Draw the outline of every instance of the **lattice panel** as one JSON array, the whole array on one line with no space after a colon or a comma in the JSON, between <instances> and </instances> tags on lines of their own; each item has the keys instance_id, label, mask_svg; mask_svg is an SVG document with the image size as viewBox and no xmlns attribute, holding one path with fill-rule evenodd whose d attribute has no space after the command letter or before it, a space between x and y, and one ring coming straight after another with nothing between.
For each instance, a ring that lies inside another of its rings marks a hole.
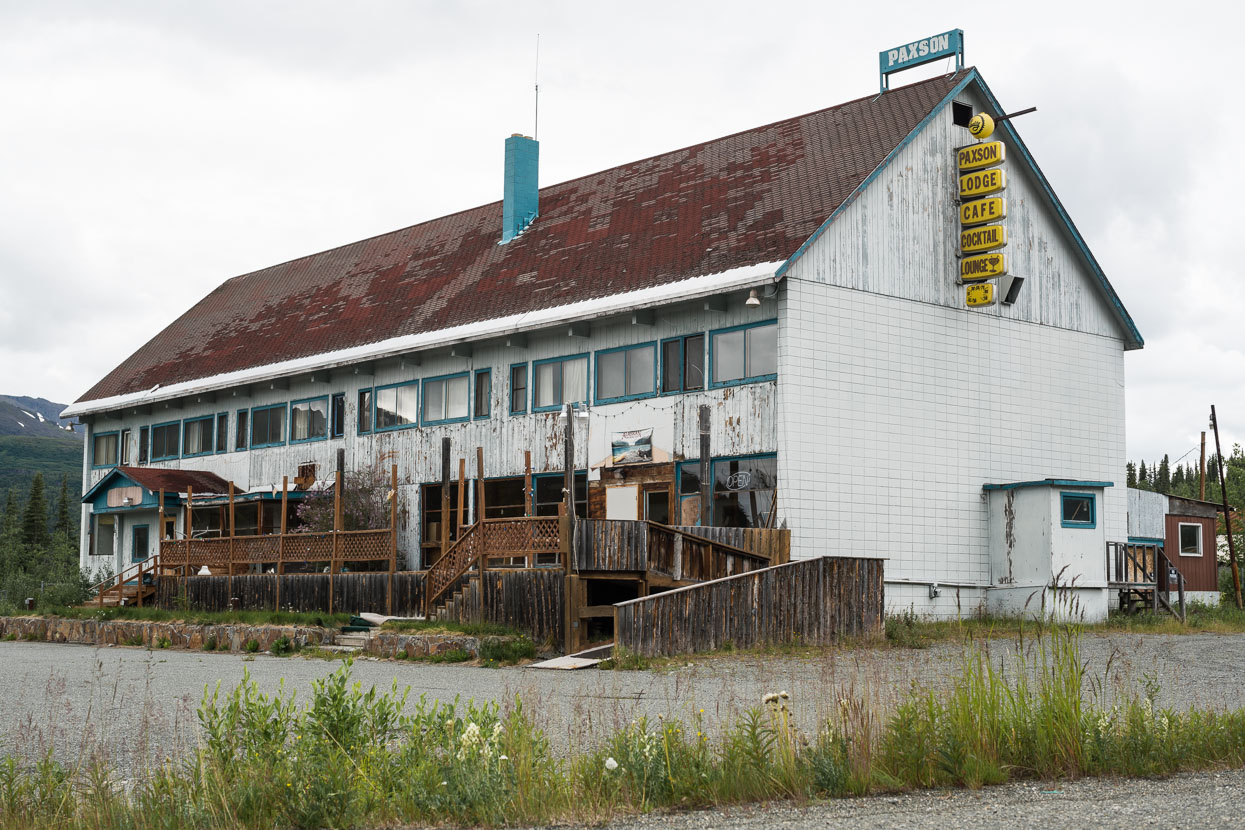
<instances>
[{"instance_id":1,"label":"lattice panel","mask_svg":"<svg viewBox=\"0 0 1245 830\"><path fill-rule=\"evenodd\" d=\"M338 561L357 561L388 560L390 556L390 535L388 531L344 533L340 535L338 546Z\"/></svg>"},{"instance_id":2,"label":"lattice panel","mask_svg":"<svg viewBox=\"0 0 1245 830\"><path fill-rule=\"evenodd\" d=\"M254 563L276 562L280 553L280 536L266 536L244 537L234 538L234 562Z\"/></svg>"},{"instance_id":3,"label":"lattice panel","mask_svg":"<svg viewBox=\"0 0 1245 830\"><path fill-rule=\"evenodd\" d=\"M306 561L310 562L329 561L332 555L332 539L329 533L288 534L285 538L284 557L285 562Z\"/></svg>"}]
</instances>

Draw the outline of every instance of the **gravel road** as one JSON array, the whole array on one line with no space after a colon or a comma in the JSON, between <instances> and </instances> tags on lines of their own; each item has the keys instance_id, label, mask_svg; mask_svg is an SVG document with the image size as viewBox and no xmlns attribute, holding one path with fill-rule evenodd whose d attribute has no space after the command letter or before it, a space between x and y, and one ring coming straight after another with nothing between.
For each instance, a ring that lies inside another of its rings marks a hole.
<instances>
[{"instance_id":1,"label":"gravel road","mask_svg":"<svg viewBox=\"0 0 1245 830\"><path fill-rule=\"evenodd\" d=\"M411 687L411 698L490 700L506 705L519 695L560 751L586 747L641 715L687 717L699 711L711 732L758 702L767 691L789 690L798 725L812 733L842 697L859 697L886 708L914 687L945 685L959 671L965 647L946 643L925 650L845 649L814 657L749 657L693 658L685 665L649 672L588 670L567 672L362 660L354 664L354 677L364 685ZM206 685L232 688L246 670L264 691L275 691L281 683L305 701L312 681L338 668L337 662L319 660L115 647L111 648L0 641L0 752L40 754L49 749L65 759L102 751L124 772L152 759L175 755L196 744L196 709ZM1113 634L1085 636L1081 649L1091 680L1109 693L1139 690L1146 681L1161 686L1160 705L1245 708L1245 635L1157 635ZM990 659L1006 664L1015 643L995 642Z\"/></svg>"}]
</instances>

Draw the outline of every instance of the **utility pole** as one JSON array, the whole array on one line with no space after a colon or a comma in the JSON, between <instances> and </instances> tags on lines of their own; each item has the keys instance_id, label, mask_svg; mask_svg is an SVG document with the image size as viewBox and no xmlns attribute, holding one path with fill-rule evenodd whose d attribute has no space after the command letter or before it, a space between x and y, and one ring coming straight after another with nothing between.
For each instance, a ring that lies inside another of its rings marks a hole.
<instances>
[{"instance_id":1,"label":"utility pole","mask_svg":"<svg viewBox=\"0 0 1245 830\"><path fill-rule=\"evenodd\" d=\"M1211 425L1214 431L1218 471L1221 488L1222 501L1228 542L1230 564L1233 580L1235 603L1238 609L1243 609L1241 585L1239 569L1236 557L1231 522L1231 512L1228 500L1225 474L1216 413L1214 405L1211 405Z\"/></svg>"},{"instance_id":2,"label":"utility pole","mask_svg":"<svg viewBox=\"0 0 1245 830\"><path fill-rule=\"evenodd\" d=\"M1206 433L1203 429L1201 433L1201 447L1199 471L1199 500L1205 501L1205 484L1206 462Z\"/></svg>"}]
</instances>

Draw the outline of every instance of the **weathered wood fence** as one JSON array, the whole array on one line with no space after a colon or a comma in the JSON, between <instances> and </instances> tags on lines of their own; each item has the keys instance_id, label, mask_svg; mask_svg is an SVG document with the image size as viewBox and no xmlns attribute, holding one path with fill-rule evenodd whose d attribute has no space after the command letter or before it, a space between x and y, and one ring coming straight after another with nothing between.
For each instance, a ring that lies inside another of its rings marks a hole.
<instances>
[{"instance_id":1,"label":"weathered wood fence","mask_svg":"<svg viewBox=\"0 0 1245 830\"><path fill-rule=\"evenodd\" d=\"M472 579L437 612L436 619L465 623L489 622L510 626L528 635L536 642L547 642L560 645L564 636L565 594L565 575L561 569L497 569L483 572L478 579Z\"/></svg>"},{"instance_id":2,"label":"weathered wood fence","mask_svg":"<svg viewBox=\"0 0 1245 830\"><path fill-rule=\"evenodd\" d=\"M693 533L687 528L674 528L646 521L582 519L575 523L575 568L580 571L598 572L615 571L656 573L676 580L706 580L757 569L770 565L770 559L705 533Z\"/></svg>"},{"instance_id":3,"label":"weathered wood fence","mask_svg":"<svg viewBox=\"0 0 1245 830\"><path fill-rule=\"evenodd\" d=\"M280 587L280 610L327 613L331 610L346 613L386 613L390 579L393 584L393 616L412 616L423 612L424 573L420 572L392 573L369 573L305 574L256 574L225 576L160 577L157 584L156 602L159 607L170 609L182 607L202 611L229 611L232 599L237 610L276 610L278 580Z\"/></svg>"},{"instance_id":4,"label":"weathered wood fence","mask_svg":"<svg viewBox=\"0 0 1245 830\"><path fill-rule=\"evenodd\" d=\"M712 526L677 526L671 529L688 534L698 536L753 553L767 559L773 564L782 564L790 561L790 529L720 527Z\"/></svg>"},{"instance_id":5,"label":"weathered wood fence","mask_svg":"<svg viewBox=\"0 0 1245 830\"><path fill-rule=\"evenodd\" d=\"M615 604L615 645L645 656L669 655L714 650L728 643L741 648L798 641L809 644L829 644L844 636L879 633L883 622L883 559L821 557L771 567Z\"/></svg>"}]
</instances>

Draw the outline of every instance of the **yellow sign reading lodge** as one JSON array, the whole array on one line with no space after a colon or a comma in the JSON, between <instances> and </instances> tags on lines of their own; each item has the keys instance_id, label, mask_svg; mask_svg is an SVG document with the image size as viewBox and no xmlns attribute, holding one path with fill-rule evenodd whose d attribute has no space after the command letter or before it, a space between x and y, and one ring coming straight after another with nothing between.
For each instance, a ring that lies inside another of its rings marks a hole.
<instances>
[{"instance_id":1,"label":"yellow sign reading lodge","mask_svg":"<svg viewBox=\"0 0 1245 830\"><path fill-rule=\"evenodd\" d=\"M1006 199L999 197L992 197L963 203L960 207L960 219L961 225L966 226L998 221L1005 219L1007 214Z\"/></svg>"},{"instance_id":2,"label":"yellow sign reading lodge","mask_svg":"<svg viewBox=\"0 0 1245 830\"><path fill-rule=\"evenodd\" d=\"M987 282L983 283L971 284L966 286L965 299L967 306L972 307L992 306L995 302L994 287L992 283Z\"/></svg>"},{"instance_id":3,"label":"yellow sign reading lodge","mask_svg":"<svg viewBox=\"0 0 1245 830\"><path fill-rule=\"evenodd\" d=\"M1005 256L1001 253L989 253L965 257L961 261L960 273L962 281L967 282L984 280L1003 275L1007 273Z\"/></svg>"},{"instance_id":4,"label":"yellow sign reading lodge","mask_svg":"<svg viewBox=\"0 0 1245 830\"><path fill-rule=\"evenodd\" d=\"M995 141L962 147L957 152L957 163L960 171L971 171L994 166L1005 162L1005 145L1001 142Z\"/></svg>"},{"instance_id":5,"label":"yellow sign reading lodge","mask_svg":"<svg viewBox=\"0 0 1245 830\"><path fill-rule=\"evenodd\" d=\"M959 193L961 198L975 196L986 195L1004 190L1006 186L1006 172L998 168L969 173L959 177Z\"/></svg>"},{"instance_id":6,"label":"yellow sign reading lodge","mask_svg":"<svg viewBox=\"0 0 1245 830\"><path fill-rule=\"evenodd\" d=\"M990 225L961 231L960 240L960 248L962 253L987 251L1003 247L1007 244L1007 235L1005 227L998 225Z\"/></svg>"}]
</instances>

